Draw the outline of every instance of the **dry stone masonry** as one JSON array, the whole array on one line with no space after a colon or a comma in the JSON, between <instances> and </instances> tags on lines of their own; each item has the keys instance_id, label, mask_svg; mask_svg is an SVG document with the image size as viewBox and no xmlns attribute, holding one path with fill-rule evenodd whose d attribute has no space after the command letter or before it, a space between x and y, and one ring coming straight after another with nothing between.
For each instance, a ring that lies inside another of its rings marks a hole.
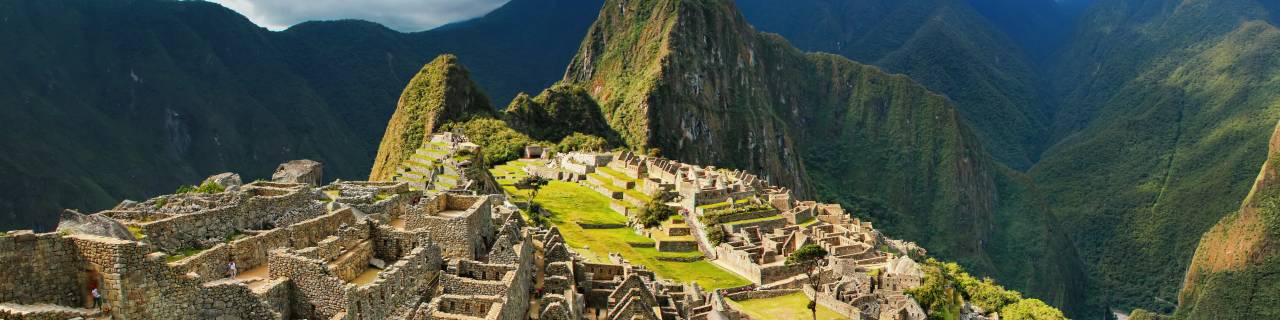
<instances>
[{"instance_id":1,"label":"dry stone masonry","mask_svg":"<svg viewBox=\"0 0 1280 320\"><path fill-rule=\"evenodd\" d=\"M338 181L320 186L322 165L310 160L282 164L272 180L243 184L236 173L222 173L205 181L223 186L223 192L162 195L142 202L126 201L114 208L93 214L67 213L57 232L14 231L0 235L0 319L475 319L498 320L533 319L749 319L725 300L762 299L800 291L851 319L923 319L922 309L902 291L920 284L922 276L915 262L925 251L911 243L887 238L867 223L849 217L838 205L793 200L789 192L742 171L696 166L628 153L553 153L544 149L528 149L529 156L545 158L548 165L526 167L531 174L582 183L613 199L615 211L628 216L649 202L652 195L663 195L681 213L654 229L626 226L656 239L657 251L701 252L715 263L755 282L751 286L707 291L697 285L671 282L614 254L606 262L590 261L571 251L559 229L527 226L518 207L489 185L494 179L471 162L483 159L478 148L461 135L437 133L393 182ZM802 269L783 265L786 255L806 244L820 245L831 253L810 287ZM94 307L93 290L101 295L101 307ZM710 241L709 230L726 237Z\"/></svg>"}]
</instances>

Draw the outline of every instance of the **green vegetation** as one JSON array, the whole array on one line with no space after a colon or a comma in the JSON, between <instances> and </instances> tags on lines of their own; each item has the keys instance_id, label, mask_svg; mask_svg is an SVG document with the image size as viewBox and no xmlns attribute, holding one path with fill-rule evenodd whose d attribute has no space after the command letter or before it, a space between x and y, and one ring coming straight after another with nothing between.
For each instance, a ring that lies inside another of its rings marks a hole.
<instances>
[{"instance_id":1,"label":"green vegetation","mask_svg":"<svg viewBox=\"0 0 1280 320\"><path fill-rule=\"evenodd\" d=\"M224 187L216 183L211 182L207 182L198 186L184 185L179 187L174 193L179 194L197 193L204 194L217 194L225 191ZM163 203L167 202L167 198L163 198L162 202L158 201L158 206L162 207Z\"/></svg>"},{"instance_id":2,"label":"green vegetation","mask_svg":"<svg viewBox=\"0 0 1280 320\"><path fill-rule=\"evenodd\" d=\"M126 229L131 233L136 240L141 240L147 237L146 236L141 227L136 225L126 225Z\"/></svg>"},{"instance_id":3,"label":"green vegetation","mask_svg":"<svg viewBox=\"0 0 1280 320\"><path fill-rule=\"evenodd\" d=\"M829 254L825 249L817 245L811 244L807 244L788 255L784 263L788 266L804 266L806 277L809 283L808 286L814 288L818 286L818 279L815 275L817 274L820 262L824 260ZM816 301L809 301L806 308L810 310L812 318L817 320L817 310Z\"/></svg>"},{"instance_id":4,"label":"green vegetation","mask_svg":"<svg viewBox=\"0 0 1280 320\"><path fill-rule=\"evenodd\" d=\"M647 228L652 228L657 227L677 214L676 209L667 204L668 197L661 192L651 195L650 199L643 208L636 214L636 221Z\"/></svg>"},{"instance_id":5,"label":"green vegetation","mask_svg":"<svg viewBox=\"0 0 1280 320\"><path fill-rule=\"evenodd\" d=\"M609 144L605 139L597 136L575 132L566 137L555 147L555 151L560 152L583 151L597 152L604 151L608 148Z\"/></svg>"},{"instance_id":6,"label":"green vegetation","mask_svg":"<svg viewBox=\"0 0 1280 320\"><path fill-rule=\"evenodd\" d=\"M1000 312L1002 319L1067 320L1062 312L1037 299L1024 299L1020 293L1006 289L987 278L980 280L970 275L955 263L944 263L931 258L922 265L925 276L922 286L907 290L907 294L911 296L923 306L931 319L957 319L963 304L967 301L989 312Z\"/></svg>"},{"instance_id":7,"label":"green vegetation","mask_svg":"<svg viewBox=\"0 0 1280 320\"><path fill-rule=\"evenodd\" d=\"M199 248L185 248L179 250L177 252L166 257L166 262L175 262L198 254L202 252L207 249Z\"/></svg>"},{"instance_id":8,"label":"green vegetation","mask_svg":"<svg viewBox=\"0 0 1280 320\"><path fill-rule=\"evenodd\" d=\"M510 128L504 121L491 118L476 118L468 121L446 124L443 130L460 130L474 142L480 145L488 165L494 165L511 161L520 158L524 153L524 147L533 144L546 144L537 142L526 135Z\"/></svg>"},{"instance_id":9,"label":"green vegetation","mask_svg":"<svg viewBox=\"0 0 1280 320\"><path fill-rule=\"evenodd\" d=\"M469 71L460 65L456 56L450 55L441 55L423 67L409 82L405 88L382 138L369 180L388 180L396 174L396 169L413 155L415 151L422 147L431 134L445 130L442 126L449 122L460 121L480 116L491 116L495 113L488 99L471 79Z\"/></svg>"},{"instance_id":10,"label":"green vegetation","mask_svg":"<svg viewBox=\"0 0 1280 320\"><path fill-rule=\"evenodd\" d=\"M734 305L737 310L741 310L753 319L766 320L788 320L804 318L804 314L811 311L801 307L811 300L801 292L791 294L765 299L753 299L742 301L729 300L730 304ZM818 306L816 313L816 319L825 320L838 320L846 318L823 306Z\"/></svg>"},{"instance_id":11,"label":"green vegetation","mask_svg":"<svg viewBox=\"0 0 1280 320\"><path fill-rule=\"evenodd\" d=\"M750 284L746 280L705 260L690 262L660 261L658 257L675 258L701 257L701 252L673 253L659 252L651 246L655 241L638 234L626 227L607 229L584 229L577 223L626 225L628 218L610 209L609 204L614 201L580 184L561 181L551 181L540 190L534 202L553 214L548 221L558 228L564 237L567 245L577 252L594 261L608 261L608 254L617 253L633 263L644 265L662 277L681 282L695 281L705 288L724 288ZM501 182L504 190L518 199L528 199L529 190L519 190L513 186L523 176L518 168L528 165L523 161L513 161L496 167L491 171L496 176L510 176ZM633 243L648 246L634 246Z\"/></svg>"},{"instance_id":12,"label":"green vegetation","mask_svg":"<svg viewBox=\"0 0 1280 320\"><path fill-rule=\"evenodd\" d=\"M717 246L722 243L725 239L725 233L722 227L715 225L708 225L704 227L704 235L707 239L713 246Z\"/></svg>"}]
</instances>

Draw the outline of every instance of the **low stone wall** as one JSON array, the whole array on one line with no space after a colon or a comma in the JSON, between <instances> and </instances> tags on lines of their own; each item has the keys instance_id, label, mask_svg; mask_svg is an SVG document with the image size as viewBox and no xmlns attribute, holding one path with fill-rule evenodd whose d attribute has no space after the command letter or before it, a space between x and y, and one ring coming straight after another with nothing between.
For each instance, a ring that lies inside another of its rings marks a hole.
<instances>
[{"instance_id":1,"label":"low stone wall","mask_svg":"<svg viewBox=\"0 0 1280 320\"><path fill-rule=\"evenodd\" d=\"M726 295L726 297L736 301L742 301L754 299L768 299L791 294L801 291L794 289L784 289L780 290L761 290L741 291Z\"/></svg>"},{"instance_id":2,"label":"low stone wall","mask_svg":"<svg viewBox=\"0 0 1280 320\"><path fill-rule=\"evenodd\" d=\"M740 213L738 213L717 217L716 221L721 224L738 221L755 219L769 217L778 215L778 210L774 209L769 210L762 210Z\"/></svg>"},{"instance_id":3,"label":"low stone wall","mask_svg":"<svg viewBox=\"0 0 1280 320\"><path fill-rule=\"evenodd\" d=\"M861 312L858 308L839 300L827 293L816 293L812 287L805 285L802 290L808 298L844 317L850 319L861 319ZM872 296L863 296L867 298Z\"/></svg>"},{"instance_id":4,"label":"low stone wall","mask_svg":"<svg viewBox=\"0 0 1280 320\"><path fill-rule=\"evenodd\" d=\"M584 229L611 229L624 228L628 226L621 224L602 224L584 223L576 222L580 227Z\"/></svg>"},{"instance_id":5,"label":"low stone wall","mask_svg":"<svg viewBox=\"0 0 1280 320\"><path fill-rule=\"evenodd\" d=\"M741 230L752 227L758 227L762 233L768 233L775 229L787 227L787 219L779 217L778 219L770 220L764 220L745 223L730 223L722 224L730 234L739 233Z\"/></svg>"},{"instance_id":6,"label":"low stone wall","mask_svg":"<svg viewBox=\"0 0 1280 320\"><path fill-rule=\"evenodd\" d=\"M472 197L441 194L434 198L421 204L426 205L423 212L413 208L404 218L406 229L429 235L430 239L441 246L446 258L473 259L480 255L495 238L495 230L492 218L491 198L487 196ZM464 210L466 214L456 217L438 216L434 214L446 210Z\"/></svg>"},{"instance_id":7,"label":"low stone wall","mask_svg":"<svg viewBox=\"0 0 1280 320\"><path fill-rule=\"evenodd\" d=\"M630 207L623 203L616 201L610 201L610 208L614 211L624 215L624 216L631 217L633 213Z\"/></svg>"},{"instance_id":8,"label":"low stone wall","mask_svg":"<svg viewBox=\"0 0 1280 320\"><path fill-rule=\"evenodd\" d=\"M333 260L327 264L330 273L343 281L350 282L370 267L369 262L373 257L372 243L369 241L364 241L347 249L347 251L340 254L337 259Z\"/></svg>"},{"instance_id":9,"label":"low stone wall","mask_svg":"<svg viewBox=\"0 0 1280 320\"><path fill-rule=\"evenodd\" d=\"M187 274L194 274L198 280L202 282L225 278L229 276L229 265L231 250L228 244L219 244L211 248L200 252L196 254L168 264L171 267L180 270Z\"/></svg>"},{"instance_id":10,"label":"low stone wall","mask_svg":"<svg viewBox=\"0 0 1280 320\"><path fill-rule=\"evenodd\" d=\"M45 303L79 307L85 304L88 291L80 282L88 282L87 274L82 274L80 266L85 263L71 242L63 238L57 233L34 234L28 231L17 231L8 233L0 233L0 302L14 302L24 304Z\"/></svg>"},{"instance_id":11,"label":"low stone wall","mask_svg":"<svg viewBox=\"0 0 1280 320\"><path fill-rule=\"evenodd\" d=\"M657 251L662 252L688 252L697 251L698 247L696 241L670 241L665 240L661 241L657 241L656 244Z\"/></svg>"}]
</instances>

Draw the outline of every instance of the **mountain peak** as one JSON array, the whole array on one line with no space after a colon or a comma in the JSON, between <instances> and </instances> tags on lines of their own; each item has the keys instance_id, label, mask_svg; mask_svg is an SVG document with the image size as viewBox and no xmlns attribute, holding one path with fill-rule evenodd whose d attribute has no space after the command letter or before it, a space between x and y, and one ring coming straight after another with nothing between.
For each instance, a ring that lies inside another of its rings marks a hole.
<instances>
[{"instance_id":1,"label":"mountain peak","mask_svg":"<svg viewBox=\"0 0 1280 320\"><path fill-rule=\"evenodd\" d=\"M401 95L380 145L370 177L374 181L389 180L395 173L395 169L417 149L429 135L436 132L440 126L449 121L460 120L479 115L492 115L494 111L488 99L471 79L468 70L460 64L457 57L451 54L443 54L427 64L411 79Z\"/></svg>"}]
</instances>

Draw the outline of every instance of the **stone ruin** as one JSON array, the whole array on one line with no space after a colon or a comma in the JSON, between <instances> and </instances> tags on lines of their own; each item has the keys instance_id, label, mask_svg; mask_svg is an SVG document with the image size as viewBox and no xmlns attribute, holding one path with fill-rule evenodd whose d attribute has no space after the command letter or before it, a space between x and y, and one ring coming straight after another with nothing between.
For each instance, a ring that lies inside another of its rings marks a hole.
<instances>
[{"instance_id":1,"label":"stone ruin","mask_svg":"<svg viewBox=\"0 0 1280 320\"><path fill-rule=\"evenodd\" d=\"M753 282L754 287L708 293L698 305L702 309L686 311L685 316L705 317L710 314L727 319L744 319L745 315L732 309L723 299L753 299L801 291L821 304L851 319L924 319L923 309L902 291L920 285L923 275L913 260L925 257L925 251L913 243L885 237L869 223L853 218L838 205L795 200L788 189L770 185L762 179L745 171L692 165L662 158L642 156L628 152L612 153L572 153L556 154L545 166L525 166L526 173L546 178L578 182L614 200L613 210L631 217L631 210L644 204L628 198L637 191L643 194L668 193L674 195L682 216L674 219L680 224L654 228L663 235L654 237L659 247L670 238L691 235L694 240L687 250L699 250L714 263ZM786 256L809 244L820 246L829 252L818 273L816 286L811 286L803 266L786 266ZM707 232L718 228L725 236L716 246L707 237Z\"/></svg>"},{"instance_id":2,"label":"stone ruin","mask_svg":"<svg viewBox=\"0 0 1280 320\"><path fill-rule=\"evenodd\" d=\"M617 318L686 319L697 302L690 302L687 287L658 279L652 273L622 261L612 264L586 262L568 250L558 230L528 227L514 205L498 194L472 195L416 189L405 182L337 181L326 186L258 181L213 194L195 193L164 195L140 202L126 201L113 209L86 215L70 215L58 231L38 234L27 231L6 232L0 236L0 319L65 319L70 318L171 319L579 319L592 312ZM102 307L93 308L92 289L102 294Z\"/></svg>"},{"instance_id":3,"label":"stone ruin","mask_svg":"<svg viewBox=\"0 0 1280 320\"><path fill-rule=\"evenodd\" d=\"M822 305L854 319L923 319L923 310L902 291L919 285L923 277L913 258L923 257L924 250L909 242L885 238L869 224L849 217L838 205L793 200L788 190L768 185L756 176L740 171L694 166L663 159L629 154L560 154L546 166L525 169L583 183L607 183L586 178L600 168L619 176L607 190L622 207L632 202L616 188L672 193L680 207L682 225L666 227L667 237L689 237L697 241L688 250L699 250L714 263L754 281L753 286L705 291L695 284L674 283L612 254L607 263L589 261L571 251L558 229L527 226L516 206L503 195L477 189L437 188L438 178L418 184L406 174L391 182L339 181L320 186L320 165L281 165L288 178L242 184L234 174L221 174L206 180L226 187L224 192L163 195L142 202L126 201L114 208L91 214L68 212L57 232L37 234L26 230L0 234L0 319L112 318L117 319L539 319L747 319L725 299L755 299L802 291ZM435 175L457 173L474 182L493 178L453 156L480 152L462 136L443 133L432 137L433 144L447 146L447 160L457 171L436 171ZM831 253L815 279L818 286L808 286L803 270L783 265L786 255L806 244L820 245ZM719 227L729 236L713 247L704 232ZM92 289L100 291L103 307L92 308Z\"/></svg>"}]
</instances>

